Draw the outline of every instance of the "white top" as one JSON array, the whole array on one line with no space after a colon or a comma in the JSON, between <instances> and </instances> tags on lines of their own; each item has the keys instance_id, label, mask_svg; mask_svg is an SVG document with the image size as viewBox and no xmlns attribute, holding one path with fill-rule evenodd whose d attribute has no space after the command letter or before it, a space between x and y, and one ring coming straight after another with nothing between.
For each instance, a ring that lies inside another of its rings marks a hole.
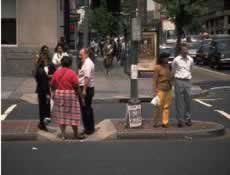
<instances>
[{"instance_id":1,"label":"white top","mask_svg":"<svg viewBox=\"0 0 230 175\"><path fill-rule=\"evenodd\" d=\"M80 70L79 71L79 82L80 86L84 86L85 84L85 77L88 77L89 79L89 83L88 87L94 87L95 85L95 66L91 59L89 57L87 58L86 58Z\"/></svg>"},{"instance_id":2,"label":"white top","mask_svg":"<svg viewBox=\"0 0 230 175\"><path fill-rule=\"evenodd\" d=\"M53 64L56 66L60 66L61 64L61 58L62 60L63 56L67 56L69 55L65 52L61 53L63 54L58 53L54 53L52 60Z\"/></svg>"},{"instance_id":3,"label":"white top","mask_svg":"<svg viewBox=\"0 0 230 175\"><path fill-rule=\"evenodd\" d=\"M48 67L48 66L44 66L44 70L48 76L48 70L49 72Z\"/></svg>"},{"instance_id":4,"label":"white top","mask_svg":"<svg viewBox=\"0 0 230 175\"><path fill-rule=\"evenodd\" d=\"M187 58L184 58L180 55L178 56L173 60L172 65L172 71L175 78L182 79L191 79L192 77L192 70L193 62L194 64L193 58L192 58L188 55L187 54Z\"/></svg>"}]
</instances>

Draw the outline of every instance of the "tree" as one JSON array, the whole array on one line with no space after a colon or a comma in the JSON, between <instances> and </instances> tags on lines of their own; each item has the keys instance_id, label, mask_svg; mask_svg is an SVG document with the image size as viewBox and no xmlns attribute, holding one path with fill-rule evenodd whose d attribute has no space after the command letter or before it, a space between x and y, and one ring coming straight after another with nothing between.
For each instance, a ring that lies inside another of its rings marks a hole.
<instances>
[{"instance_id":1,"label":"tree","mask_svg":"<svg viewBox=\"0 0 230 175\"><path fill-rule=\"evenodd\" d=\"M95 30L103 37L104 37L107 35L118 35L120 30L121 30L122 24L123 21L119 15L113 15L107 8L107 6L106 1L104 1L99 5L101 6L90 10L89 15L89 27Z\"/></svg>"},{"instance_id":2,"label":"tree","mask_svg":"<svg viewBox=\"0 0 230 175\"><path fill-rule=\"evenodd\" d=\"M196 17L197 18L203 13L206 11L205 4L208 1L206 0L153 0L161 4L164 9L165 7L168 16L174 20L176 26L177 40L177 45L178 47L181 43L181 40L183 32L183 30L185 27L190 25L191 23L196 21Z\"/></svg>"}]
</instances>

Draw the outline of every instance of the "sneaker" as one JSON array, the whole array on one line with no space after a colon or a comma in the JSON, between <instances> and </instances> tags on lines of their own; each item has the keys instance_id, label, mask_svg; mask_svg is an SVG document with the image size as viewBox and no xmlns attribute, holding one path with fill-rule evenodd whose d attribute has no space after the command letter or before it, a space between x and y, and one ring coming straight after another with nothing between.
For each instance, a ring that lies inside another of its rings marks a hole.
<instances>
[{"instance_id":1,"label":"sneaker","mask_svg":"<svg viewBox=\"0 0 230 175\"><path fill-rule=\"evenodd\" d=\"M81 134L78 135L73 137L75 137L75 139L82 140L86 138L86 136Z\"/></svg>"},{"instance_id":2,"label":"sneaker","mask_svg":"<svg viewBox=\"0 0 230 175\"><path fill-rule=\"evenodd\" d=\"M39 123L38 126L39 129L44 131L48 132L48 130L45 125L44 123Z\"/></svg>"},{"instance_id":3,"label":"sneaker","mask_svg":"<svg viewBox=\"0 0 230 175\"><path fill-rule=\"evenodd\" d=\"M163 129L164 128L168 128L168 124L162 124Z\"/></svg>"},{"instance_id":4,"label":"sneaker","mask_svg":"<svg viewBox=\"0 0 230 175\"><path fill-rule=\"evenodd\" d=\"M191 119L189 119L184 123L188 126L192 126L192 122Z\"/></svg>"},{"instance_id":5,"label":"sneaker","mask_svg":"<svg viewBox=\"0 0 230 175\"><path fill-rule=\"evenodd\" d=\"M47 125L51 123L51 118L47 117L46 118L45 117L43 121L45 125Z\"/></svg>"},{"instance_id":6,"label":"sneaker","mask_svg":"<svg viewBox=\"0 0 230 175\"><path fill-rule=\"evenodd\" d=\"M180 120L177 124L178 129L179 128L182 128L183 126L182 122Z\"/></svg>"}]
</instances>

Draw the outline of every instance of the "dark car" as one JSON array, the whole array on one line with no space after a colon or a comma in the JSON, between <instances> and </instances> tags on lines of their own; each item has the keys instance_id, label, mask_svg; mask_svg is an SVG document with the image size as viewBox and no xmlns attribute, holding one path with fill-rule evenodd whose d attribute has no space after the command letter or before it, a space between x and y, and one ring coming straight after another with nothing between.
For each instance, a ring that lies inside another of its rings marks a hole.
<instances>
[{"instance_id":1,"label":"dark car","mask_svg":"<svg viewBox=\"0 0 230 175\"><path fill-rule=\"evenodd\" d=\"M195 59L196 57L197 52L201 45L201 42L197 41L198 42L193 42L189 43L188 52L189 55Z\"/></svg>"},{"instance_id":2,"label":"dark car","mask_svg":"<svg viewBox=\"0 0 230 175\"><path fill-rule=\"evenodd\" d=\"M217 37L212 40L210 49L209 54L209 63L211 68L215 68L220 69L224 66L226 65L230 65L230 36L225 36L227 37Z\"/></svg>"},{"instance_id":3,"label":"dark car","mask_svg":"<svg viewBox=\"0 0 230 175\"><path fill-rule=\"evenodd\" d=\"M198 49L196 54L195 61L196 64L200 64L207 65L209 62L209 57L208 57L210 49L211 46L208 44L203 44L205 45L201 45L199 49Z\"/></svg>"},{"instance_id":4,"label":"dark car","mask_svg":"<svg viewBox=\"0 0 230 175\"><path fill-rule=\"evenodd\" d=\"M160 53L167 53L169 56L168 62L170 66L172 62L176 55L175 52L175 47L167 46L164 46L160 47Z\"/></svg>"}]
</instances>

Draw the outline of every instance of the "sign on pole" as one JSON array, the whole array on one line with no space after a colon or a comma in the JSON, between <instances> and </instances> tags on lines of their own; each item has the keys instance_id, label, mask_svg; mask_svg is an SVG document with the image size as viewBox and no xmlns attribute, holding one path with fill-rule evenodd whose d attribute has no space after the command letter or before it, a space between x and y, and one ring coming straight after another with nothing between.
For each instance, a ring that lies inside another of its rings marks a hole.
<instances>
[{"instance_id":1,"label":"sign on pole","mask_svg":"<svg viewBox=\"0 0 230 175\"><path fill-rule=\"evenodd\" d=\"M140 41L141 39L141 26L140 19L138 18L132 18L132 40L135 41Z\"/></svg>"},{"instance_id":2,"label":"sign on pole","mask_svg":"<svg viewBox=\"0 0 230 175\"><path fill-rule=\"evenodd\" d=\"M137 65L132 64L131 67L131 79L137 79L138 77L138 69Z\"/></svg>"},{"instance_id":3,"label":"sign on pole","mask_svg":"<svg viewBox=\"0 0 230 175\"><path fill-rule=\"evenodd\" d=\"M140 104L137 104L133 105L127 105L127 115L130 129L131 128L133 128L140 127L142 124L141 106Z\"/></svg>"}]
</instances>

